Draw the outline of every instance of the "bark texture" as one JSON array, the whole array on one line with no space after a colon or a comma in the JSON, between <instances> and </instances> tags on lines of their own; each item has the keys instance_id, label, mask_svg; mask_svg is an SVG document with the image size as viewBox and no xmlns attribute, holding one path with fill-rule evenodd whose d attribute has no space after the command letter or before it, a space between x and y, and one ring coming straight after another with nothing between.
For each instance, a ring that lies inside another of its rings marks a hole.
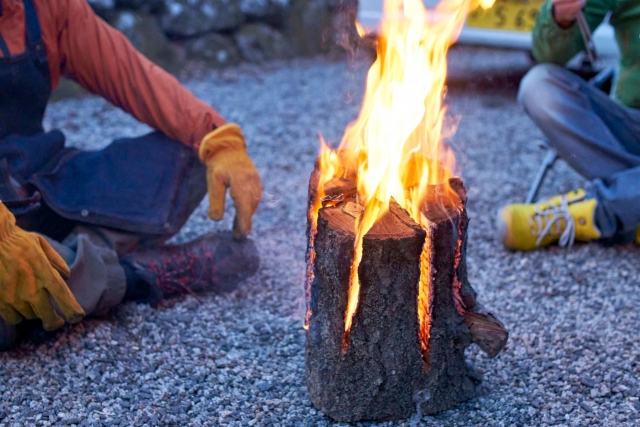
<instances>
[{"instance_id":1,"label":"bark texture","mask_svg":"<svg viewBox=\"0 0 640 427\"><path fill-rule=\"evenodd\" d=\"M314 406L337 421L387 420L407 418L417 411L428 415L444 410L472 397L477 376L469 370L464 359L464 350L474 341L485 347L499 351L502 347L491 333L487 334L475 297L466 277L465 249L467 216L464 206L466 199L461 182L452 182L456 203L442 203L442 187L433 187L423 213L429 221L426 230L413 221L404 209L393 201L389 210L364 237L362 261L358 269L360 282L359 300L345 349L343 340L355 236L355 218L358 214L353 183L336 181L325 187L325 204L318 212L316 233L309 226L309 318L306 349L307 388ZM430 334L427 351L423 351L419 334L418 296L424 243L429 245L429 290ZM312 174L310 182L310 224L313 223L312 207L317 188L316 174ZM474 329L483 339L471 336Z\"/></svg>"}]
</instances>

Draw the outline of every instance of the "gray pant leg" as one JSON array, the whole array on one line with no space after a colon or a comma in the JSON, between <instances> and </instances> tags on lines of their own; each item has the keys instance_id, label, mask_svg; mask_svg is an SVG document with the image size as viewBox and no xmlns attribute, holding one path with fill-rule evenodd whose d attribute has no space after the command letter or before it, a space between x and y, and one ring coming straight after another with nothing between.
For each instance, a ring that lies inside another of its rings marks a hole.
<instances>
[{"instance_id":1,"label":"gray pant leg","mask_svg":"<svg viewBox=\"0 0 640 427\"><path fill-rule=\"evenodd\" d=\"M71 275L67 283L70 289L87 315L102 315L120 303L125 295L126 287L126 281L124 271L119 262L119 258L140 246L156 246L165 242L171 236L151 236L139 234L135 234L86 225L78 225L62 243L47 238L52 247L64 258L71 270ZM206 193L207 187L205 166L197 162L190 171L187 205L188 212L192 212L199 205Z\"/></svg>"},{"instance_id":2,"label":"gray pant leg","mask_svg":"<svg viewBox=\"0 0 640 427\"><path fill-rule=\"evenodd\" d=\"M119 255L125 252L132 246L137 244L138 238L134 235L107 230L96 227L78 226L71 236L62 243L47 239L54 249L60 254L70 267L71 276L66 283L87 315L102 315L120 303L125 295L126 285L125 273L119 262Z\"/></svg>"},{"instance_id":3,"label":"gray pant leg","mask_svg":"<svg viewBox=\"0 0 640 427\"><path fill-rule=\"evenodd\" d=\"M152 246L164 243L172 235L158 236L137 235L91 226L79 226L61 243L44 236L51 245L65 260L70 267L71 276L67 283L72 292L87 315L102 315L122 301L126 290L126 282L124 271L118 261L120 257L141 245ZM197 161L188 174L189 183L187 203L187 212L192 212L201 202L207 192L206 167ZM17 336L16 326L6 324L0 317L0 352L14 346Z\"/></svg>"},{"instance_id":4,"label":"gray pant leg","mask_svg":"<svg viewBox=\"0 0 640 427\"><path fill-rule=\"evenodd\" d=\"M599 201L595 215L595 221L603 237L610 237L617 233L633 231L640 223L640 111L621 105L599 90L587 84L584 80L562 67L543 63L533 68L521 82L518 99L534 122L548 138L550 146L573 168L592 182L588 190Z\"/></svg>"},{"instance_id":5,"label":"gray pant leg","mask_svg":"<svg viewBox=\"0 0 640 427\"><path fill-rule=\"evenodd\" d=\"M66 282L76 299L87 315L102 315L120 303L125 295L126 285L125 273L118 261L119 255L127 250L133 245L137 244L138 237L128 234L115 232L95 227L79 226L71 234L70 238L61 243L44 236L50 244L63 258L70 268L70 277ZM15 326L7 324L0 317L0 351L6 350L12 347L18 338L20 330Z\"/></svg>"}]
</instances>

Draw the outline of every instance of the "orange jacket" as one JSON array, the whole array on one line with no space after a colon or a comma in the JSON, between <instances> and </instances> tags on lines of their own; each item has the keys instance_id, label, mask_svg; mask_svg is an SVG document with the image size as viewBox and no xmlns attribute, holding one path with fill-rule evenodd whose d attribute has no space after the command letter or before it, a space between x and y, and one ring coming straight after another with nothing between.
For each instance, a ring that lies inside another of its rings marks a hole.
<instances>
[{"instance_id":1,"label":"orange jacket","mask_svg":"<svg viewBox=\"0 0 640 427\"><path fill-rule=\"evenodd\" d=\"M85 0L33 0L38 14L50 69L52 90L57 86L61 75L77 82L88 91L101 96L130 114L140 121L197 150L203 137L215 127L225 123L224 119L211 107L198 99L172 76L137 52L124 35L97 17ZM2 4L2 15L0 19L0 33L4 39L12 56L25 52L25 21L23 0L0 0Z\"/></svg>"}]
</instances>

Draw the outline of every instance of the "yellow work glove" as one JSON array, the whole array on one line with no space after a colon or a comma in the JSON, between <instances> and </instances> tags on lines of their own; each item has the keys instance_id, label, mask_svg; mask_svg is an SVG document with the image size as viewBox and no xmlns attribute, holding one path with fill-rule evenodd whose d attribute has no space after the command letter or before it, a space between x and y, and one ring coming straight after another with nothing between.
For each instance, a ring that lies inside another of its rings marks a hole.
<instances>
[{"instance_id":1,"label":"yellow work glove","mask_svg":"<svg viewBox=\"0 0 640 427\"><path fill-rule=\"evenodd\" d=\"M229 123L221 126L204 137L199 148L199 158L207 167L207 177L209 200L210 204L209 213L210 218L217 221L223 219L225 203L226 191L230 187L230 194L235 203L236 213L233 229L235 238L242 238L250 232L252 223L252 217L261 201L262 186L259 174L247 153L245 140L238 125Z\"/></svg>"},{"instance_id":2,"label":"yellow work glove","mask_svg":"<svg viewBox=\"0 0 640 427\"><path fill-rule=\"evenodd\" d=\"M0 315L8 324L18 324L24 319L41 319L44 328L48 330L56 329L64 325L65 321L58 315L51 301L53 299L62 313L70 323L78 322L85 314L63 279L69 277L70 271L64 260L53 249L42 236L22 230L16 224L13 214L0 201Z\"/></svg>"}]
</instances>

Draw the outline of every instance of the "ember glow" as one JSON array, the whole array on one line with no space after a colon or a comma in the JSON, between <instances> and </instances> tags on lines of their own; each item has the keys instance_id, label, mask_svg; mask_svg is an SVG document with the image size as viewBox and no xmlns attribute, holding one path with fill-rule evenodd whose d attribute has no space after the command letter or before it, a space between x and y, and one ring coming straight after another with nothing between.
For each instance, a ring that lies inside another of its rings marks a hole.
<instances>
[{"instance_id":1,"label":"ember glow","mask_svg":"<svg viewBox=\"0 0 640 427\"><path fill-rule=\"evenodd\" d=\"M447 69L446 54L449 47L457 38L468 13L477 6L490 7L494 0L442 0L435 9L426 9L421 0L385 0L378 45L377 59L368 72L362 108L357 120L349 125L338 149L332 151L322 140L319 164L320 175L317 199L310 214L315 232L318 211L322 206L323 186L333 178L352 178L356 180L358 201L365 209L356 220L354 255L350 278L348 305L345 315L343 350L346 350L353 317L358 307L359 289L358 267L362 258L362 244L364 237L378 219L387 211L392 198L404 208L416 222L428 230L426 218L421 213L428 186L438 184L447 185L455 166L454 155L442 141L445 112L443 100ZM430 249L427 242L422 255L421 280L417 302L423 351L427 349L429 334L429 315Z\"/></svg>"}]
</instances>

